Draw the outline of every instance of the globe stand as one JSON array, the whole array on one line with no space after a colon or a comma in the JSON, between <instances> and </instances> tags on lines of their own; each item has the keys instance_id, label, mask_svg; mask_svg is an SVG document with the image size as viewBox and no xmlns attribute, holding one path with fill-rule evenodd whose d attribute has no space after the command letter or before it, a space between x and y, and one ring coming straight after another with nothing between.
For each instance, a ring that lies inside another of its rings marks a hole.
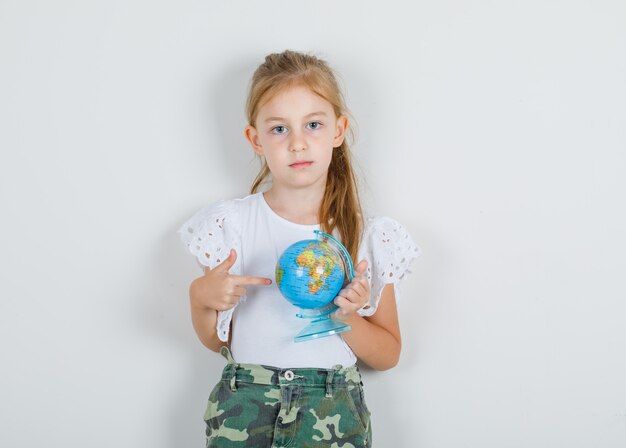
<instances>
[{"instance_id":1,"label":"globe stand","mask_svg":"<svg viewBox=\"0 0 626 448\"><path fill-rule=\"evenodd\" d=\"M332 302L324 307L313 309L307 309L301 308L299 313L296 314L297 317L307 319L313 319L299 334L294 337L294 342L301 342L346 332L351 330L351 326L345 323L335 320L330 317L332 312L340 308Z\"/></svg>"}]
</instances>

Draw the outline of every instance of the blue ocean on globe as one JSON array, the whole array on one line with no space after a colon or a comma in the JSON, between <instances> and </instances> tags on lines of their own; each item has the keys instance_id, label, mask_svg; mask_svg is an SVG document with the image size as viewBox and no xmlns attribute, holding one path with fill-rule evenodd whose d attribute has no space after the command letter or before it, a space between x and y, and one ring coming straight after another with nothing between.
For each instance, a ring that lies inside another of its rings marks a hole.
<instances>
[{"instance_id":1,"label":"blue ocean on globe","mask_svg":"<svg viewBox=\"0 0 626 448\"><path fill-rule=\"evenodd\" d=\"M327 242L313 239L299 241L288 247L283 253L278 261L276 268L276 282L283 296L294 305L306 309L320 308L330 303L336 296L343 286L345 275L344 267L341 257Z\"/></svg>"}]
</instances>

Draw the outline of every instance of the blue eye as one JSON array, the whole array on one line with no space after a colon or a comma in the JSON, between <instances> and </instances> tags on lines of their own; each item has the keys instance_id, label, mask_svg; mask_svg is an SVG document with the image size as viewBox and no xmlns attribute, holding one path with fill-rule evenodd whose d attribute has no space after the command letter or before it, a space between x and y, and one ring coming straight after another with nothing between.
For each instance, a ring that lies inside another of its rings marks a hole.
<instances>
[{"instance_id":1,"label":"blue eye","mask_svg":"<svg viewBox=\"0 0 626 448\"><path fill-rule=\"evenodd\" d=\"M310 122L312 123L308 123L307 127L310 129L314 130L318 129L323 125L319 122Z\"/></svg>"},{"instance_id":2,"label":"blue eye","mask_svg":"<svg viewBox=\"0 0 626 448\"><path fill-rule=\"evenodd\" d=\"M270 130L272 132L276 134L282 134L286 132L287 130L288 129L284 126L276 126Z\"/></svg>"}]
</instances>

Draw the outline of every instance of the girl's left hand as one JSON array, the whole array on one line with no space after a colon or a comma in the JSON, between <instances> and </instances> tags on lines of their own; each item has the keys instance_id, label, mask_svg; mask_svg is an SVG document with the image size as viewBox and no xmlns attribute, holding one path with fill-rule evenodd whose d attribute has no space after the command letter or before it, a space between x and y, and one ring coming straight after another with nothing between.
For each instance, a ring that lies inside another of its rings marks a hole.
<instances>
[{"instance_id":1,"label":"girl's left hand","mask_svg":"<svg viewBox=\"0 0 626 448\"><path fill-rule=\"evenodd\" d=\"M334 312L333 318L341 321L345 321L368 303L370 295L370 284L365 274L368 264L367 260L361 260L355 270L355 276L351 282L342 289L334 300L334 303L341 308Z\"/></svg>"}]
</instances>

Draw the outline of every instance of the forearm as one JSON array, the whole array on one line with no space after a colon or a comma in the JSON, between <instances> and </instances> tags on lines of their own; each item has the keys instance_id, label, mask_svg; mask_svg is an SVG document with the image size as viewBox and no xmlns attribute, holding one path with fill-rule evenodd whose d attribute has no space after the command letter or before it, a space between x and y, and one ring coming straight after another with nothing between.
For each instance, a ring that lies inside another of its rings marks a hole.
<instances>
[{"instance_id":1,"label":"forearm","mask_svg":"<svg viewBox=\"0 0 626 448\"><path fill-rule=\"evenodd\" d=\"M345 320L353 329L342 334L343 338L358 358L371 367L378 370L386 370L395 366L398 362L401 349L401 341L399 335L397 337L385 329L356 314Z\"/></svg>"},{"instance_id":2,"label":"forearm","mask_svg":"<svg viewBox=\"0 0 626 448\"><path fill-rule=\"evenodd\" d=\"M214 352L219 352L220 348L227 344L219 339L217 335L216 325L217 321L217 311L209 308L200 309L192 305L191 309L192 319L192 323L195 331L202 344Z\"/></svg>"},{"instance_id":3,"label":"forearm","mask_svg":"<svg viewBox=\"0 0 626 448\"><path fill-rule=\"evenodd\" d=\"M190 297L190 303L192 322L195 332L202 343L208 348L213 351L218 352L223 345L229 345L219 339L217 333L217 323L218 311L203 305L198 298L202 293L200 287L196 281L191 284L189 293Z\"/></svg>"}]
</instances>

